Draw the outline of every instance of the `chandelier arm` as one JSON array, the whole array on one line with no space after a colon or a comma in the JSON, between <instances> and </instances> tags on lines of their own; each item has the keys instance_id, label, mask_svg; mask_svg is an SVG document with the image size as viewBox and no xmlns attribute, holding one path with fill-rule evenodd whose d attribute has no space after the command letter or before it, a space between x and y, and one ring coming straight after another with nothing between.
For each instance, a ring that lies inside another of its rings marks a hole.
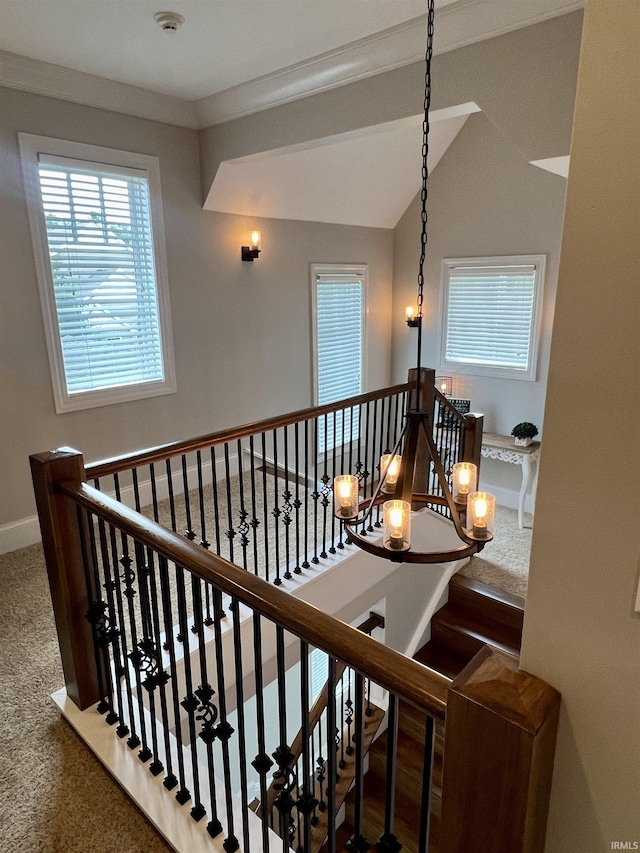
<instances>
[{"instance_id":1,"label":"chandelier arm","mask_svg":"<svg viewBox=\"0 0 640 853\"><path fill-rule=\"evenodd\" d=\"M467 535L461 523L457 506L453 498L442 463L438 454L433 440L425 426L422 420L421 425L425 438L427 442L438 480L442 489L447 506L451 512L452 518L457 534L462 541L470 544L476 541Z\"/></svg>"},{"instance_id":2,"label":"chandelier arm","mask_svg":"<svg viewBox=\"0 0 640 853\"><path fill-rule=\"evenodd\" d=\"M351 523L345 521L345 527L348 531L349 537L360 549L376 556L384 558L393 562L431 564L450 562L467 558L479 552L489 540L471 542L452 549L430 552L422 552L410 550L395 553L374 542L370 539L364 537L352 528Z\"/></svg>"},{"instance_id":3,"label":"chandelier arm","mask_svg":"<svg viewBox=\"0 0 640 853\"><path fill-rule=\"evenodd\" d=\"M358 516L349 523L353 524L364 524L371 519L373 509L383 501L389 499L381 494L384 481L386 475L382 475L382 470L376 489L371 498L363 500L360 504L358 510ZM404 426L397 441L391 453L392 458L396 456L408 429L408 420ZM360 516L361 508L365 507L364 515Z\"/></svg>"}]
</instances>

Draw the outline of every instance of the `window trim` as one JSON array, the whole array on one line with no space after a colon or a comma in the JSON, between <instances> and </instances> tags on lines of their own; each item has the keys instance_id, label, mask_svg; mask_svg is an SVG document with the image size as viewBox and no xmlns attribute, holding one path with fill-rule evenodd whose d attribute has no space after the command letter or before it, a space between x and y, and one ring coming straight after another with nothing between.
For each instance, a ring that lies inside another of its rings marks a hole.
<instances>
[{"instance_id":1,"label":"window trim","mask_svg":"<svg viewBox=\"0 0 640 853\"><path fill-rule=\"evenodd\" d=\"M367 367L367 338L368 316L368 264L310 263L311 316L310 314L311 330L312 406L320 405L318 401L318 341L316 316L317 318L317 298L316 275L326 273L341 273L351 274L362 273L363 295L361 350L361 393L365 393L368 387L366 365Z\"/></svg>"},{"instance_id":2,"label":"window trim","mask_svg":"<svg viewBox=\"0 0 640 853\"><path fill-rule=\"evenodd\" d=\"M440 314L438 336L439 371L455 371L455 373L529 381L536 381L537 375L544 286L545 282L546 254L537 254L533 255L522 255L441 259ZM463 266L483 268L533 265L535 270L534 292L529 342L529 362L526 370L508 367L496 367L489 365L477 365L446 358L446 347L447 341L446 332L448 311L449 279L450 269Z\"/></svg>"},{"instance_id":3,"label":"window trim","mask_svg":"<svg viewBox=\"0 0 640 853\"><path fill-rule=\"evenodd\" d=\"M30 229L56 410L58 414L168 394L176 392L176 381L170 312L168 279L161 196L159 159L153 156L25 133L18 133L18 137ZM156 282L156 291L164 380L138 383L72 393L67 391L61 340L59 333L45 218L40 186L38 163L39 154L84 161L95 165L144 171L148 180L150 218Z\"/></svg>"}]
</instances>

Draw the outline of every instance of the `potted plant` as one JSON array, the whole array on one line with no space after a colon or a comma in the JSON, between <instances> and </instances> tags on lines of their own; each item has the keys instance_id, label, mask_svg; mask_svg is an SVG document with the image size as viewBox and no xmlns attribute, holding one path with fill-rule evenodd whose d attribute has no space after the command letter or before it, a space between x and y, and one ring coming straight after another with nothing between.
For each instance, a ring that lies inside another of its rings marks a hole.
<instances>
[{"instance_id":1,"label":"potted plant","mask_svg":"<svg viewBox=\"0 0 640 853\"><path fill-rule=\"evenodd\" d=\"M532 422L520 422L513 427L511 434L515 440L515 444L521 446L526 446L530 444L532 440L538 433L537 427Z\"/></svg>"}]
</instances>

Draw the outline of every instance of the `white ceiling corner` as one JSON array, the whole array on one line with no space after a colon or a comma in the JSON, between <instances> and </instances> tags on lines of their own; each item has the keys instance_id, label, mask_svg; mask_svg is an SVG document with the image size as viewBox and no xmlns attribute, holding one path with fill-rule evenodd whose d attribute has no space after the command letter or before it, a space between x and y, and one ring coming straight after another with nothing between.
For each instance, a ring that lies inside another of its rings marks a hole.
<instances>
[{"instance_id":1,"label":"white ceiling corner","mask_svg":"<svg viewBox=\"0 0 640 853\"><path fill-rule=\"evenodd\" d=\"M532 161L530 161L530 164L568 179L569 163L569 155L556 157Z\"/></svg>"},{"instance_id":2,"label":"white ceiling corner","mask_svg":"<svg viewBox=\"0 0 640 853\"><path fill-rule=\"evenodd\" d=\"M302 144L224 162L219 168L205 204L207 210L257 217L311 221L366 227L394 228L420 187L422 133L422 114L412 117ZM474 103L451 110L436 112L431 116L429 169L433 170L471 113L479 109Z\"/></svg>"}]
</instances>

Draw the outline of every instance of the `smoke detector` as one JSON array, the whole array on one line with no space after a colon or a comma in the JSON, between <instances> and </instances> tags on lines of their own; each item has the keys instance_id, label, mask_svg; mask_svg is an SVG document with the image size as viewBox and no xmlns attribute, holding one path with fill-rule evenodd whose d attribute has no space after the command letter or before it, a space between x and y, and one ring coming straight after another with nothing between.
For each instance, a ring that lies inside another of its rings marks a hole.
<instances>
[{"instance_id":1,"label":"smoke detector","mask_svg":"<svg viewBox=\"0 0 640 853\"><path fill-rule=\"evenodd\" d=\"M163 30L169 32L175 32L184 22L184 17L178 13L170 12L159 12L154 14L154 19Z\"/></svg>"}]
</instances>

